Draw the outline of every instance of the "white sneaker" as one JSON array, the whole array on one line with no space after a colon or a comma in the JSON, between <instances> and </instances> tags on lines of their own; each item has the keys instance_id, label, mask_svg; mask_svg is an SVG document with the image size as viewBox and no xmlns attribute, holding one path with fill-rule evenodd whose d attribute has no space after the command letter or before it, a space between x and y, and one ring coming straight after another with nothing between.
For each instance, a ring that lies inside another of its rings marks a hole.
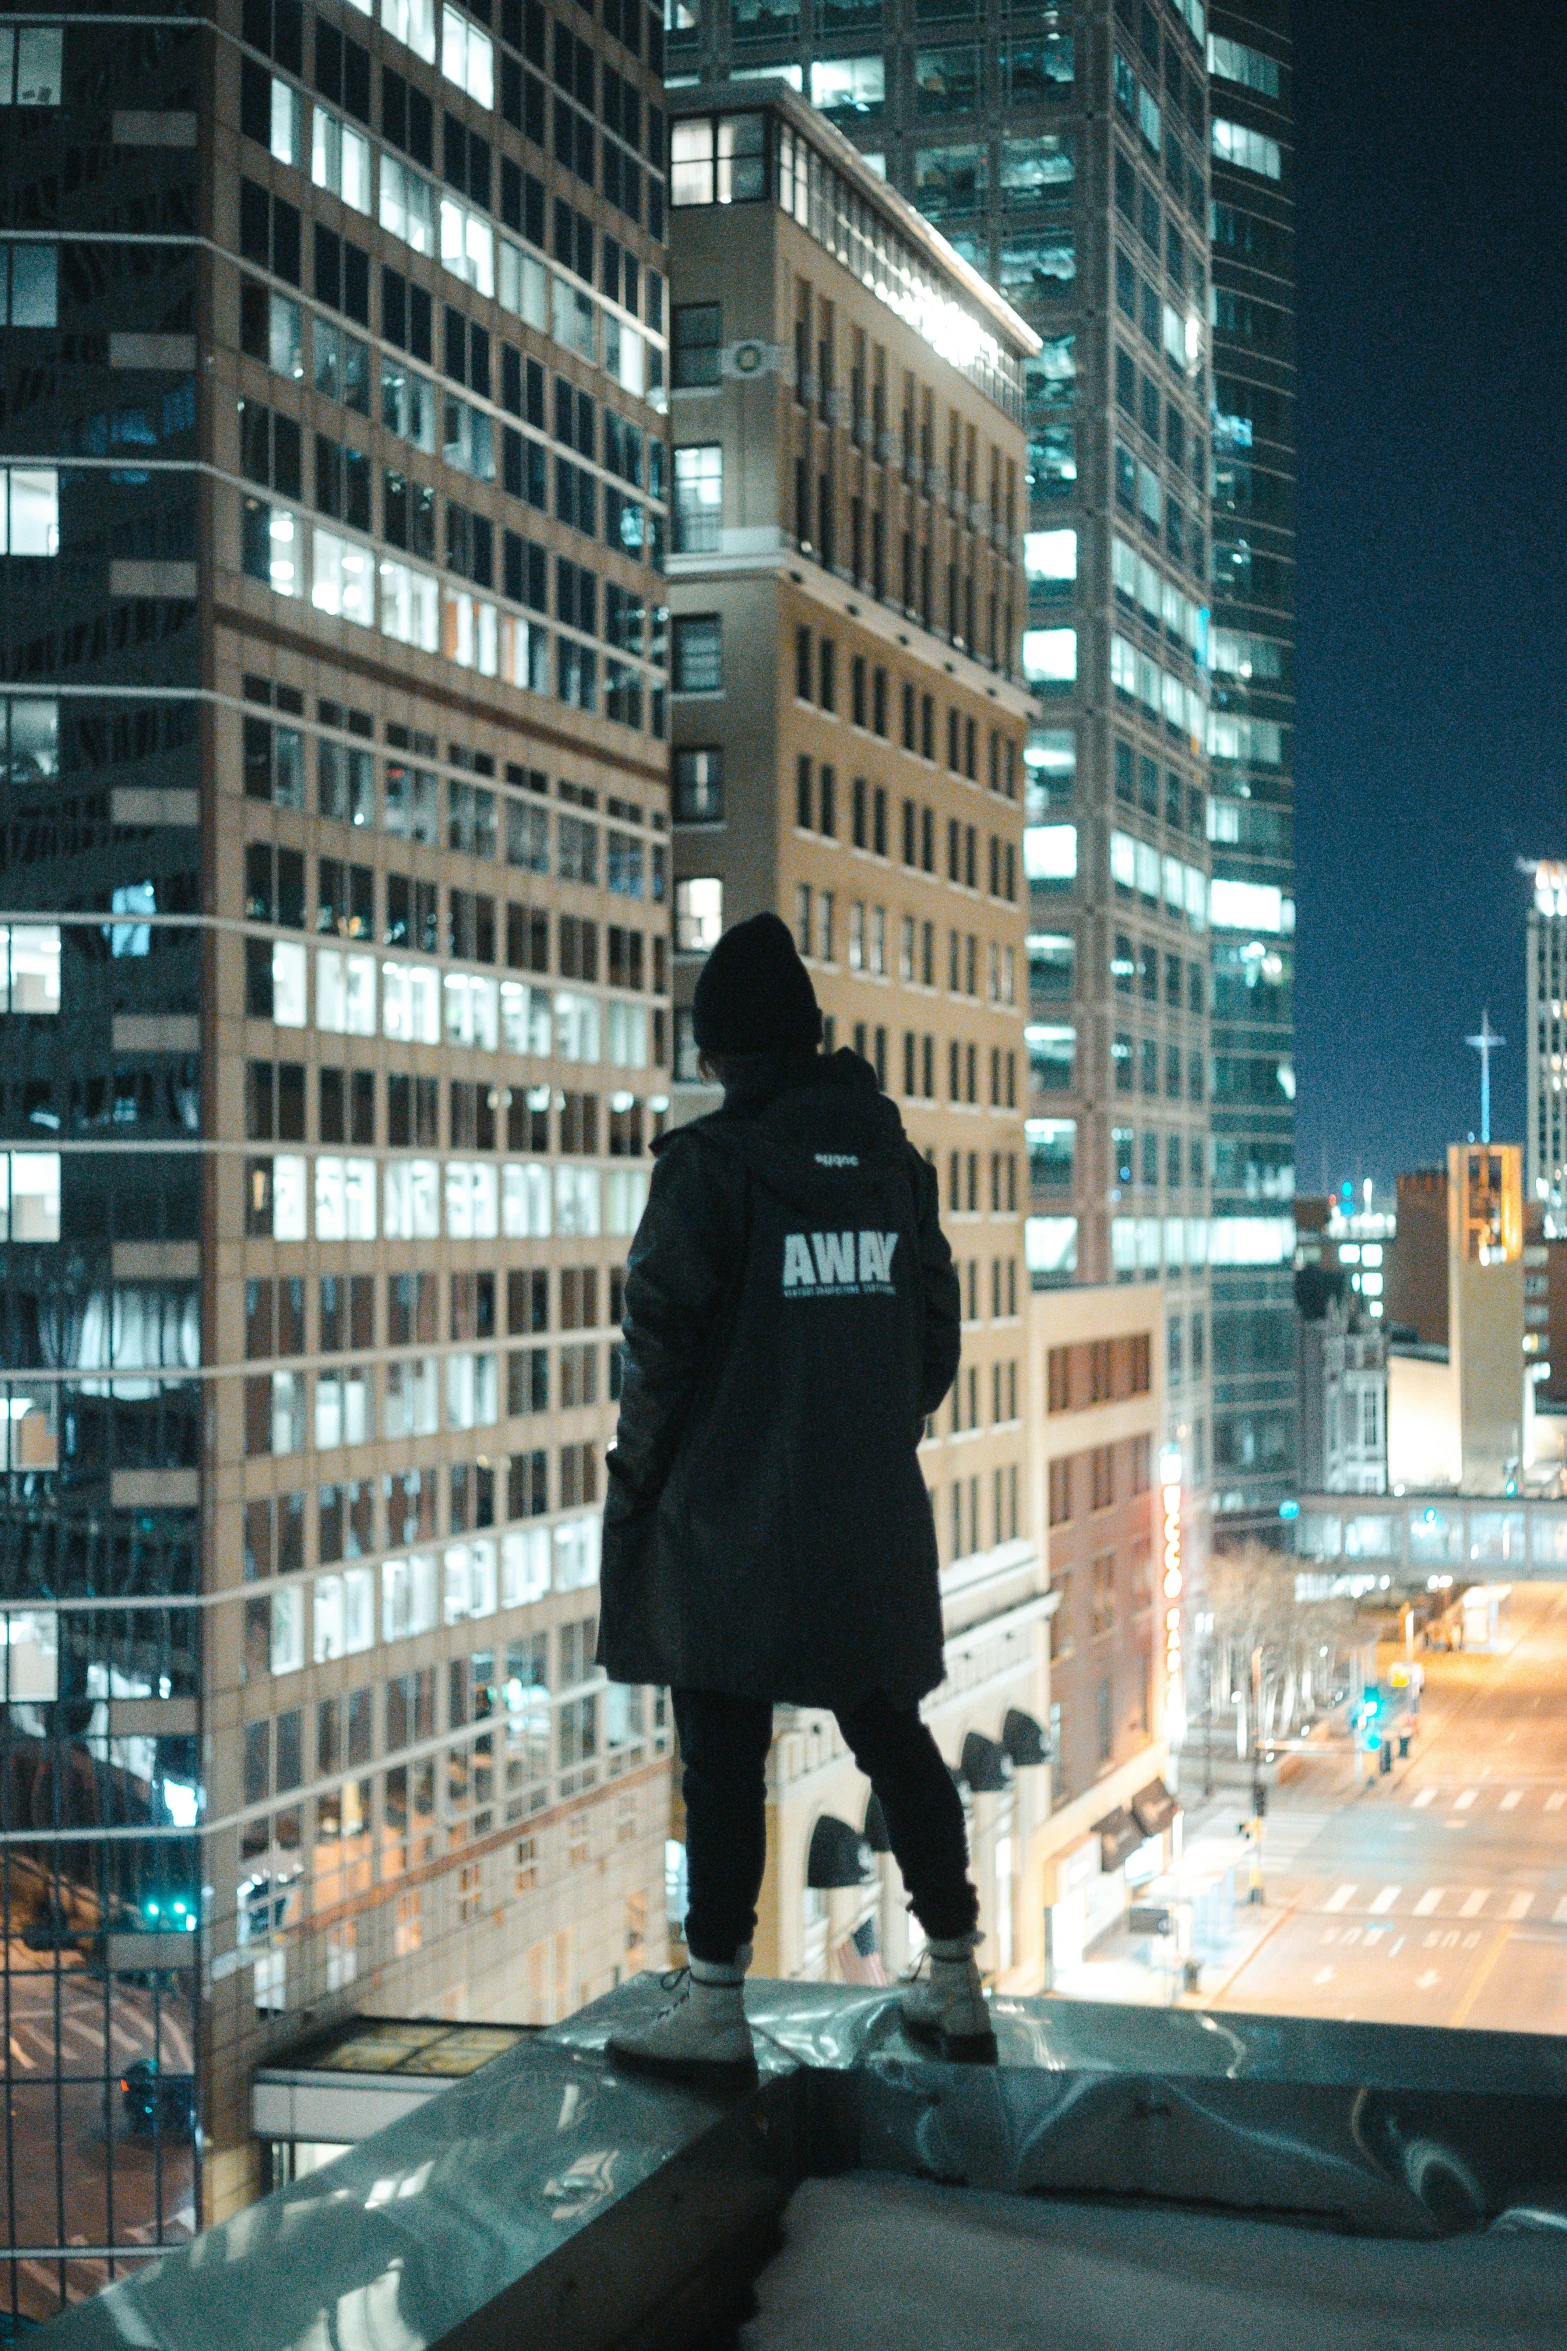
<instances>
[{"instance_id":1,"label":"white sneaker","mask_svg":"<svg viewBox=\"0 0 1567 2351\"><path fill-rule=\"evenodd\" d=\"M974 1954L978 1933L949 1941L931 1940L913 1976L906 1981L900 1993L901 2022L910 2036L936 2047L943 2058L953 2062L996 2063L997 2045Z\"/></svg>"},{"instance_id":2,"label":"white sneaker","mask_svg":"<svg viewBox=\"0 0 1567 2351\"><path fill-rule=\"evenodd\" d=\"M606 2054L616 2063L628 2069L658 2071L675 2078L718 2082L751 2080L757 2071L754 2049L744 2010L744 1978L752 1953L746 1946L729 1966L693 1959L689 1968L664 1980L675 1993L673 2003L644 2027L623 2029L609 2037Z\"/></svg>"}]
</instances>

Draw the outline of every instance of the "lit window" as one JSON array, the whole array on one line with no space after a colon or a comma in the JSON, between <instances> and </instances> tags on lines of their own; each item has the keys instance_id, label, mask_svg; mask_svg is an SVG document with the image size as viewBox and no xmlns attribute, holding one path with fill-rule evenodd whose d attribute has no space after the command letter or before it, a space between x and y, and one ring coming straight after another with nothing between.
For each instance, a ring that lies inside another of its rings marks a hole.
<instances>
[{"instance_id":1,"label":"lit window","mask_svg":"<svg viewBox=\"0 0 1567 2351\"><path fill-rule=\"evenodd\" d=\"M432 0L382 0L381 19L385 28L394 38L408 46L426 62L433 62L436 54L436 11Z\"/></svg>"},{"instance_id":2,"label":"lit window","mask_svg":"<svg viewBox=\"0 0 1567 2351\"><path fill-rule=\"evenodd\" d=\"M879 117L885 100L885 61L879 56L815 62L810 67L810 101L824 113L846 115L863 121Z\"/></svg>"},{"instance_id":3,"label":"lit window","mask_svg":"<svg viewBox=\"0 0 1567 2351\"><path fill-rule=\"evenodd\" d=\"M317 103L313 109L311 172L313 184L335 194L349 207L367 216L371 208L370 175L370 142L364 135ZM278 117L276 92L281 85L274 84L273 125ZM296 160L291 155L281 160Z\"/></svg>"},{"instance_id":4,"label":"lit window","mask_svg":"<svg viewBox=\"0 0 1567 2351\"><path fill-rule=\"evenodd\" d=\"M1211 74L1275 99L1280 95L1279 65L1277 61L1235 40L1210 34L1207 43L1209 69Z\"/></svg>"},{"instance_id":5,"label":"lit window","mask_svg":"<svg viewBox=\"0 0 1567 2351\"><path fill-rule=\"evenodd\" d=\"M494 295L494 238L485 215L444 194L440 200L440 258L444 268L488 297Z\"/></svg>"},{"instance_id":6,"label":"lit window","mask_svg":"<svg viewBox=\"0 0 1567 2351\"><path fill-rule=\"evenodd\" d=\"M59 925L0 925L0 1011L22 1014L59 1014L61 998L61 935Z\"/></svg>"},{"instance_id":7,"label":"lit window","mask_svg":"<svg viewBox=\"0 0 1567 2351\"><path fill-rule=\"evenodd\" d=\"M14 1243L51 1243L60 1240L61 1158L59 1152L0 1151L0 1237Z\"/></svg>"},{"instance_id":8,"label":"lit window","mask_svg":"<svg viewBox=\"0 0 1567 2351\"><path fill-rule=\"evenodd\" d=\"M444 76L465 90L482 107L492 108L494 103L494 52L491 37L472 23L449 2L442 9L441 32L441 69Z\"/></svg>"},{"instance_id":9,"label":"lit window","mask_svg":"<svg viewBox=\"0 0 1567 2351\"><path fill-rule=\"evenodd\" d=\"M316 608L365 628L374 625L375 562L372 550L316 528L313 533L312 601Z\"/></svg>"},{"instance_id":10,"label":"lit window","mask_svg":"<svg viewBox=\"0 0 1567 2351\"><path fill-rule=\"evenodd\" d=\"M1025 1222L1025 1261L1036 1286L1065 1279L1076 1273L1078 1220L1072 1217L1028 1217ZM1128 1220L1114 1220L1118 1224Z\"/></svg>"},{"instance_id":11,"label":"lit window","mask_svg":"<svg viewBox=\"0 0 1567 2351\"><path fill-rule=\"evenodd\" d=\"M1073 627L1024 631L1022 652L1024 675L1029 682L1049 689L1062 690L1074 682L1077 675L1077 632Z\"/></svg>"},{"instance_id":12,"label":"lit window","mask_svg":"<svg viewBox=\"0 0 1567 2351\"><path fill-rule=\"evenodd\" d=\"M243 499L241 521L241 569L246 576L261 581L275 593L291 597L300 594L300 528L293 513L248 496Z\"/></svg>"},{"instance_id":13,"label":"lit window","mask_svg":"<svg viewBox=\"0 0 1567 2351\"><path fill-rule=\"evenodd\" d=\"M382 227L420 253L433 254L436 249L437 196L433 184L400 159L383 152L381 163L379 218ZM542 288L542 267L535 264ZM513 302L510 307L520 309L520 302ZM542 314L534 323L542 325Z\"/></svg>"},{"instance_id":14,"label":"lit window","mask_svg":"<svg viewBox=\"0 0 1567 2351\"><path fill-rule=\"evenodd\" d=\"M1047 888L1069 888L1078 871L1078 837L1075 823L1026 826L1023 838L1023 856L1024 872L1029 881Z\"/></svg>"},{"instance_id":15,"label":"lit window","mask_svg":"<svg viewBox=\"0 0 1567 2351\"><path fill-rule=\"evenodd\" d=\"M269 147L274 158L284 164L297 167L301 159L301 101L298 93L289 82L275 76L270 79L270 101L269 112L270 130Z\"/></svg>"},{"instance_id":16,"label":"lit window","mask_svg":"<svg viewBox=\"0 0 1567 2351\"><path fill-rule=\"evenodd\" d=\"M1030 581L1070 581L1076 579L1078 567L1077 533L1075 529L1054 529L1024 533L1024 576Z\"/></svg>"},{"instance_id":17,"label":"lit window","mask_svg":"<svg viewBox=\"0 0 1567 2351\"><path fill-rule=\"evenodd\" d=\"M431 652L438 649L440 600L437 580L406 565L383 559L380 565L380 624L382 633L395 640Z\"/></svg>"},{"instance_id":18,"label":"lit window","mask_svg":"<svg viewBox=\"0 0 1567 2351\"><path fill-rule=\"evenodd\" d=\"M713 553L719 550L722 501L722 450L718 444L677 448L674 452L674 536L676 553Z\"/></svg>"},{"instance_id":19,"label":"lit window","mask_svg":"<svg viewBox=\"0 0 1567 2351\"><path fill-rule=\"evenodd\" d=\"M1075 1084L1076 1032L1074 1027L1030 1023L1024 1031L1033 1086L1040 1091L1070 1091Z\"/></svg>"},{"instance_id":20,"label":"lit window","mask_svg":"<svg viewBox=\"0 0 1567 2351\"><path fill-rule=\"evenodd\" d=\"M706 954L716 944L723 928L723 882L717 877L698 877L676 882L676 951Z\"/></svg>"},{"instance_id":21,"label":"lit window","mask_svg":"<svg viewBox=\"0 0 1567 2351\"><path fill-rule=\"evenodd\" d=\"M1043 203L1072 186L1075 173L1074 153L1070 135L1057 133L1002 140L1000 182L1004 202L1013 209Z\"/></svg>"},{"instance_id":22,"label":"lit window","mask_svg":"<svg viewBox=\"0 0 1567 2351\"><path fill-rule=\"evenodd\" d=\"M0 28L0 105L56 107L62 100L63 28L58 25L25 25Z\"/></svg>"},{"instance_id":23,"label":"lit window","mask_svg":"<svg viewBox=\"0 0 1567 2351\"><path fill-rule=\"evenodd\" d=\"M1215 116L1211 123L1211 148L1215 159L1275 181L1281 179L1281 150L1278 142L1256 131Z\"/></svg>"},{"instance_id":24,"label":"lit window","mask_svg":"<svg viewBox=\"0 0 1567 2351\"><path fill-rule=\"evenodd\" d=\"M303 945L275 940L272 949L273 1018L275 1025L302 1028L306 1025L307 972L306 950Z\"/></svg>"},{"instance_id":25,"label":"lit window","mask_svg":"<svg viewBox=\"0 0 1567 2351\"><path fill-rule=\"evenodd\" d=\"M12 467L0 469L0 555L54 557L59 551L58 474L54 469Z\"/></svg>"}]
</instances>

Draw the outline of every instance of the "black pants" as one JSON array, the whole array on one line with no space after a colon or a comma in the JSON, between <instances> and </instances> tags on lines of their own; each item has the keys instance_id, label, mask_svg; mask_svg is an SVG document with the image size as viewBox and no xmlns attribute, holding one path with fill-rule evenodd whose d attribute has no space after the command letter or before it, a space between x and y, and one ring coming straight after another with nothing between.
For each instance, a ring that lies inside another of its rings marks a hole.
<instances>
[{"instance_id":1,"label":"black pants","mask_svg":"<svg viewBox=\"0 0 1567 2351\"><path fill-rule=\"evenodd\" d=\"M686 1938L691 1956L716 1964L732 1962L739 1947L751 1942L766 1859L765 1766L774 1727L771 1701L679 1688L671 1693L683 1764L689 1892ZM837 1716L844 1738L880 1801L889 1839L918 1919L932 1939L957 1938L977 1924L978 1898L967 1874L967 1847L961 1798L930 1732L913 1704L898 1704L879 1694Z\"/></svg>"}]
</instances>

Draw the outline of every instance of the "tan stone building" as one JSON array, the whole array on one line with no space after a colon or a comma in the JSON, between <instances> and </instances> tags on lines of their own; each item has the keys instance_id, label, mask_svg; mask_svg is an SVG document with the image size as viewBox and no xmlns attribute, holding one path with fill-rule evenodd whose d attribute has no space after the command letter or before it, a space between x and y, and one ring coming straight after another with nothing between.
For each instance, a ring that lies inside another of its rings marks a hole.
<instances>
[{"instance_id":1,"label":"tan stone building","mask_svg":"<svg viewBox=\"0 0 1567 2351\"><path fill-rule=\"evenodd\" d=\"M816 113L780 86L673 92L671 197L673 550L669 560L674 797L676 1098L697 1078L687 1010L699 961L724 927L768 906L792 924L835 1043L870 1059L940 1177L944 1217L964 1289L964 1364L922 1452L939 1534L950 1638L949 1679L927 1708L951 1764L967 1774L995 1966L1013 1968L1012 1909L1036 1767L1014 1770L1002 1740L1009 1714L1019 1757L1033 1753L1045 1607L1024 1471L1025 956L1022 771L1029 699L1013 667L1023 616L1021 367L1037 338ZM890 1860L866 1877L854 1840L865 1827L866 1792L827 1717L781 1717L773 1761L772 1869L756 1964L787 1975L852 1974L906 1957L906 1926Z\"/></svg>"}]
</instances>

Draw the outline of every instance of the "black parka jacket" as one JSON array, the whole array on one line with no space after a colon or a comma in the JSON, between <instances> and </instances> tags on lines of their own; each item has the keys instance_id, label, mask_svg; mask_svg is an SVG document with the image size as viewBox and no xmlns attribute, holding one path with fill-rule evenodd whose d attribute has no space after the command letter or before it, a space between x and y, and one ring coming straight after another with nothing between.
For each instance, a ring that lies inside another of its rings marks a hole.
<instances>
[{"instance_id":1,"label":"black parka jacket","mask_svg":"<svg viewBox=\"0 0 1567 2351\"><path fill-rule=\"evenodd\" d=\"M874 1690L913 1700L937 1685L943 1674L937 1550L930 1503L915 1453L924 1421L951 1387L960 1357L960 1291L940 1219L937 1183L866 1062L846 1050L830 1056L761 1057L731 1069L724 1107L661 1140L645 1212L629 1253L624 1322L624 1381L604 1519L599 1659L613 1680L737 1693L808 1705L852 1704Z\"/></svg>"}]
</instances>

